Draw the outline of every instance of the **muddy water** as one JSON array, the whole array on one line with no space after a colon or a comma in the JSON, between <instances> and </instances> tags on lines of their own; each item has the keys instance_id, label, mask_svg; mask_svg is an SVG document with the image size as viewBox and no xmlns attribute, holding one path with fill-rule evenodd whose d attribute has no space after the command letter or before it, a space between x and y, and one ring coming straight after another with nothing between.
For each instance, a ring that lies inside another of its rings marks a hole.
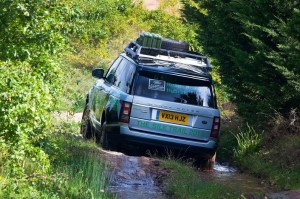
<instances>
[{"instance_id":1,"label":"muddy water","mask_svg":"<svg viewBox=\"0 0 300 199\"><path fill-rule=\"evenodd\" d=\"M117 198L122 199L155 199L168 198L163 192L161 187L157 184L157 180L161 172L161 168L159 166L159 161L154 159L141 156L142 157L127 156L122 153L105 151L106 155L105 155L111 166L111 175L108 190L116 195ZM271 191L261 184L260 180L251 176L239 173L236 169L227 165L216 163L213 171L206 172L201 170L199 173L199 177L210 182L220 182L225 185L232 188L232 189L242 193L267 193Z\"/></svg>"},{"instance_id":2,"label":"muddy water","mask_svg":"<svg viewBox=\"0 0 300 199\"><path fill-rule=\"evenodd\" d=\"M127 156L116 152L114 156L109 156L113 163L111 174L111 177L108 189L111 192L116 194L117 198L122 199L130 199L134 198L139 199L156 199L154 198L160 199L165 197L161 189L155 182L155 175L152 170L151 172L149 167L153 167L152 163L150 158L143 157L139 157Z\"/></svg>"},{"instance_id":3,"label":"muddy water","mask_svg":"<svg viewBox=\"0 0 300 199\"><path fill-rule=\"evenodd\" d=\"M211 181L220 182L225 185L232 188L234 190L236 190L242 193L265 193L270 192L270 189L264 186L261 182L261 180L249 175L239 173L238 170L225 164L222 164L216 163L213 172L200 172L200 176L204 179Z\"/></svg>"}]
</instances>

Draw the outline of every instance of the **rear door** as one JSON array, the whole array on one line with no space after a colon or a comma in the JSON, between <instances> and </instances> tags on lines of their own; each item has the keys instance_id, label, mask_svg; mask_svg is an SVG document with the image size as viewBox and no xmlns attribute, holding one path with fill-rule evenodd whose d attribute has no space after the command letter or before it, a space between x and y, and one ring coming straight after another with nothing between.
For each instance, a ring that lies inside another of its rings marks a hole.
<instances>
[{"instance_id":1,"label":"rear door","mask_svg":"<svg viewBox=\"0 0 300 199\"><path fill-rule=\"evenodd\" d=\"M212 87L210 81L203 81L182 77L146 71L141 71L136 80L134 90L134 96L129 127L138 130L149 133L153 133L173 137L178 137L188 139L203 141L208 141L210 137L212 126L214 116L219 116L219 110L214 107L216 107L215 100L212 93Z\"/></svg>"}]
</instances>

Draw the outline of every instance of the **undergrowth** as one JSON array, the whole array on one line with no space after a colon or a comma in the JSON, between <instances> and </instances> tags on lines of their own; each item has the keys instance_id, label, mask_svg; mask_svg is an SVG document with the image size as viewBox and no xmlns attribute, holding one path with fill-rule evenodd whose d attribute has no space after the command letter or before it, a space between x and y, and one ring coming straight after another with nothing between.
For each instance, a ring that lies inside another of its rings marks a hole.
<instances>
[{"instance_id":1,"label":"undergrowth","mask_svg":"<svg viewBox=\"0 0 300 199\"><path fill-rule=\"evenodd\" d=\"M75 123L58 123L59 131L55 134L43 142L43 147L46 152L51 155L51 169L46 173L40 174L34 172L34 168L30 170L30 160L27 160L25 177L21 179L13 178L1 171L0 184L0 198L114 198L114 196L105 191L106 184L109 177L107 173L107 166L103 159L99 155L99 150L97 146L94 142L88 142L78 137L78 133L79 125Z\"/></svg>"},{"instance_id":2,"label":"undergrowth","mask_svg":"<svg viewBox=\"0 0 300 199\"><path fill-rule=\"evenodd\" d=\"M244 131L239 134L235 135L237 140L237 145L234 150L234 161L241 169L253 174L266 180L267 184L271 185L279 190L283 190L296 189L300 187L300 159L299 161L300 153L300 136L299 132L300 126L299 110L293 109L290 113L289 117L286 118L277 113L275 117L270 120L269 127L263 134L257 132L252 127L248 126L248 130Z\"/></svg>"},{"instance_id":3,"label":"undergrowth","mask_svg":"<svg viewBox=\"0 0 300 199\"><path fill-rule=\"evenodd\" d=\"M243 130L240 131L240 133L236 134L235 137L237 141L237 146L234 150L234 160L240 162L241 160L249 155L252 155L258 152L259 152L260 148L261 148L261 144L263 132L258 132L252 127L247 124L247 128Z\"/></svg>"},{"instance_id":4,"label":"undergrowth","mask_svg":"<svg viewBox=\"0 0 300 199\"><path fill-rule=\"evenodd\" d=\"M234 199L238 198L239 194L227 186L217 182L207 181L203 180L199 175L196 170L189 166L184 163L180 163L178 160L169 160L163 160L163 166L171 170L171 173L169 177L166 181L165 184L167 191L171 196L173 198L185 198L183 199L190 198L223 198L230 199L230 198Z\"/></svg>"}]
</instances>

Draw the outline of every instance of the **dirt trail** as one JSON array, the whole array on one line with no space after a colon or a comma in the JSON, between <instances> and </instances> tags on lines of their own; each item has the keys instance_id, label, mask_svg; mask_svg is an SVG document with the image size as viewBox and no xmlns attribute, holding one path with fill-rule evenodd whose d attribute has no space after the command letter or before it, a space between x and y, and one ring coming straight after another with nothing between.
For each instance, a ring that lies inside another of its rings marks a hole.
<instances>
[{"instance_id":1,"label":"dirt trail","mask_svg":"<svg viewBox=\"0 0 300 199\"><path fill-rule=\"evenodd\" d=\"M73 113L66 111L58 111L54 112L54 117L60 120L66 121L81 122L82 116L83 113Z\"/></svg>"},{"instance_id":2,"label":"dirt trail","mask_svg":"<svg viewBox=\"0 0 300 199\"><path fill-rule=\"evenodd\" d=\"M161 187L162 178L168 174L168 170L161 168L160 167L159 161L151 158L143 157L145 156L137 157L124 155L123 153L106 151L105 153L105 157L110 166L111 173L110 182L108 187L108 191L116 194L118 199L130 199L134 198L139 199L139 198L148 199L161 199L166 198Z\"/></svg>"},{"instance_id":3,"label":"dirt trail","mask_svg":"<svg viewBox=\"0 0 300 199\"><path fill-rule=\"evenodd\" d=\"M155 10L159 8L161 1L162 0L144 0L143 3L143 7L147 9L148 10Z\"/></svg>"},{"instance_id":4,"label":"dirt trail","mask_svg":"<svg viewBox=\"0 0 300 199\"><path fill-rule=\"evenodd\" d=\"M107 189L111 192L116 194L118 199L129 199L133 198L138 199L155 199L168 198L163 189L163 179L170 174L170 170L163 168L160 164L159 160L142 156L138 157L125 155L124 153L100 150L101 155L106 159L110 167L111 176L109 185ZM290 199L300 199L300 190L294 190L277 193L270 193L270 189L263 185L260 180L251 176L239 173L236 169L229 166L216 163L213 172L199 172L199 177L206 180L219 182L240 191L247 193L246 198L253 199L260 198L251 193L265 193L266 198L271 199L275 198ZM80 122L81 120L82 113L70 114L66 112L54 113L54 115L62 120L69 121Z\"/></svg>"}]
</instances>

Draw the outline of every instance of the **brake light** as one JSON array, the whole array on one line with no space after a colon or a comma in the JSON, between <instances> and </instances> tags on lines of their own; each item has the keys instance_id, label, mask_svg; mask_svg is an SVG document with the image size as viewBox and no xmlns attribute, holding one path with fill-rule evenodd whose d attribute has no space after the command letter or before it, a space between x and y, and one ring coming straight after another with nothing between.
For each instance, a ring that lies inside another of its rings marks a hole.
<instances>
[{"instance_id":1,"label":"brake light","mask_svg":"<svg viewBox=\"0 0 300 199\"><path fill-rule=\"evenodd\" d=\"M121 121L119 122L129 123L130 114L131 108L131 103L126 102L122 102L122 104L119 120Z\"/></svg>"},{"instance_id":2,"label":"brake light","mask_svg":"<svg viewBox=\"0 0 300 199\"><path fill-rule=\"evenodd\" d=\"M218 117L214 117L213 121L212 130L210 137L214 138L218 138L220 126L220 118Z\"/></svg>"}]
</instances>

